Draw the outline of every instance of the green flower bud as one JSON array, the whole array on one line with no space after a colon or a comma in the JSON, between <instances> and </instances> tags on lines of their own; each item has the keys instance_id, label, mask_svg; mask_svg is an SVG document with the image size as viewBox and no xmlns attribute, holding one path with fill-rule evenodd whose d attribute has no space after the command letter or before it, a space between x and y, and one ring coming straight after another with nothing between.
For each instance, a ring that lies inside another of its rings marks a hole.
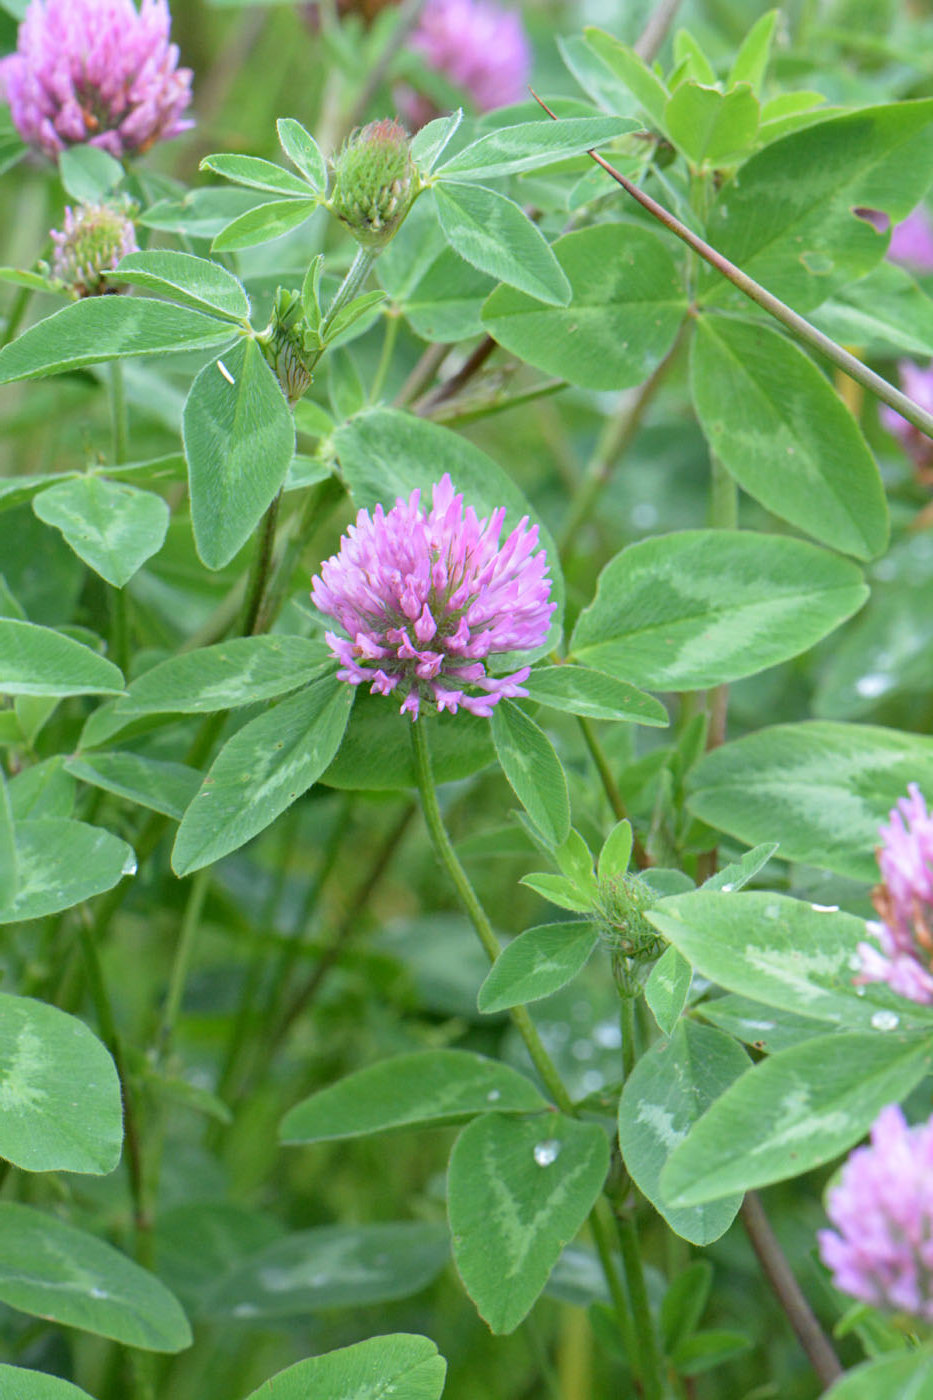
<instances>
[{"instance_id":1,"label":"green flower bud","mask_svg":"<svg viewBox=\"0 0 933 1400\"><path fill-rule=\"evenodd\" d=\"M645 917L645 912L657 902L659 895L638 874L627 874L600 882L597 907L602 936L610 949L614 976L621 995L628 998L637 995L643 979L642 975L664 950L664 941L655 928Z\"/></svg>"},{"instance_id":2,"label":"green flower bud","mask_svg":"<svg viewBox=\"0 0 933 1400\"><path fill-rule=\"evenodd\" d=\"M364 247L381 248L390 240L404 219L417 191L417 172L410 153L408 132L394 119L383 119L371 123L351 136L334 161L334 184L329 206Z\"/></svg>"},{"instance_id":3,"label":"green flower bud","mask_svg":"<svg viewBox=\"0 0 933 1400\"><path fill-rule=\"evenodd\" d=\"M320 341L305 320L300 293L278 288L269 325L258 341L267 360L273 369L290 404L298 403L312 382L312 370L320 353Z\"/></svg>"}]
</instances>

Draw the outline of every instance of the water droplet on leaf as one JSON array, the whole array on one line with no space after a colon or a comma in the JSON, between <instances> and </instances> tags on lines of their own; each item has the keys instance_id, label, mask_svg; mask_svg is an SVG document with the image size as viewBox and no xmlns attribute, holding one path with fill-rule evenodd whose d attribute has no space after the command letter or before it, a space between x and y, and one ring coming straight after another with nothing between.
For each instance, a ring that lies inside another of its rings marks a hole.
<instances>
[{"instance_id":1,"label":"water droplet on leaf","mask_svg":"<svg viewBox=\"0 0 933 1400\"><path fill-rule=\"evenodd\" d=\"M561 1148L561 1143L556 1139L548 1139L536 1144L533 1150L534 1162L540 1167L546 1167L554 1163L559 1155Z\"/></svg>"},{"instance_id":2,"label":"water droplet on leaf","mask_svg":"<svg viewBox=\"0 0 933 1400\"><path fill-rule=\"evenodd\" d=\"M876 1029L880 1031L887 1031L896 1029L899 1024L899 1016L894 1012L887 1010L879 1010L871 1016L871 1025Z\"/></svg>"}]
</instances>

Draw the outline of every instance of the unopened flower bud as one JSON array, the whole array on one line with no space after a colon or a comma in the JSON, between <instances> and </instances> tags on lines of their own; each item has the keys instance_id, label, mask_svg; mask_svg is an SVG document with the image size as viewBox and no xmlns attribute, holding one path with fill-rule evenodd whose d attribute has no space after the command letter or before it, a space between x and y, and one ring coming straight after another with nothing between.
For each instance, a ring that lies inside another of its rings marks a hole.
<instances>
[{"instance_id":1,"label":"unopened flower bud","mask_svg":"<svg viewBox=\"0 0 933 1400\"><path fill-rule=\"evenodd\" d=\"M408 132L394 119L383 119L371 123L352 135L334 161L334 184L330 207L362 245L379 249L390 240L406 216L416 190L416 169L410 153Z\"/></svg>"},{"instance_id":2,"label":"unopened flower bud","mask_svg":"<svg viewBox=\"0 0 933 1400\"><path fill-rule=\"evenodd\" d=\"M312 370L320 350L320 343L305 320L301 298L298 293L279 288L276 294L270 324L259 341L264 354L275 372L284 393L291 404L298 403L312 383Z\"/></svg>"},{"instance_id":3,"label":"unopened flower bud","mask_svg":"<svg viewBox=\"0 0 933 1400\"><path fill-rule=\"evenodd\" d=\"M63 231L52 230L50 235L55 248L50 271L51 279L77 299L104 294L117 289L107 286L106 274L115 269L123 257L138 250L134 226L125 206L101 204L66 207Z\"/></svg>"},{"instance_id":4,"label":"unopened flower bud","mask_svg":"<svg viewBox=\"0 0 933 1400\"><path fill-rule=\"evenodd\" d=\"M630 874L601 881L599 887L598 910L602 933L611 953L613 972L620 994L624 997L636 996L643 980L639 974L658 958L665 945L654 926L645 918L645 911L656 903L659 896L640 875Z\"/></svg>"}]
</instances>

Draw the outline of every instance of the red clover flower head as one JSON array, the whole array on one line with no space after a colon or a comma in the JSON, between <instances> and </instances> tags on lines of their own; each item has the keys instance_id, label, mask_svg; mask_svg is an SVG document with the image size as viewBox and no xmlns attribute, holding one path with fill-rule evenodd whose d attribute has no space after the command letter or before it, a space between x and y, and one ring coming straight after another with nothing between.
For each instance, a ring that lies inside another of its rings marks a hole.
<instances>
[{"instance_id":1,"label":"red clover flower head","mask_svg":"<svg viewBox=\"0 0 933 1400\"><path fill-rule=\"evenodd\" d=\"M519 12L502 8L492 0L427 0L418 24L409 42L411 47L422 54L428 66L438 72L469 96L477 110L484 112L520 101L525 97L532 64L531 49ZM419 113L422 121L435 113Z\"/></svg>"},{"instance_id":2,"label":"red clover flower head","mask_svg":"<svg viewBox=\"0 0 933 1400\"><path fill-rule=\"evenodd\" d=\"M106 272L114 270L123 257L138 250L134 226L125 209L105 204L101 205L80 205L75 209L65 207L63 230L51 230L54 252L50 271L52 279L77 299L102 294L115 289L107 286Z\"/></svg>"},{"instance_id":3,"label":"red clover flower head","mask_svg":"<svg viewBox=\"0 0 933 1400\"><path fill-rule=\"evenodd\" d=\"M17 51L0 63L0 86L10 106L13 122L25 143L54 158L69 145L86 143L105 149L118 160L133 152L144 152L158 140L174 136L192 124L181 119L190 102L192 71L178 67L178 48L169 42L170 16L166 0L142 0L139 10L131 0L31 0L19 29Z\"/></svg>"},{"instance_id":4,"label":"red clover flower head","mask_svg":"<svg viewBox=\"0 0 933 1400\"><path fill-rule=\"evenodd\" d=\"M833 1272L835 1287L861 1301L933 1321L933 1121L909 1128L899 1107L891 1104L882 1110L871 1129L871 1144L856 1149L845 1164L838 1185L828 1192L827 1215L836 1229L817 1232L823 1263Z\"/></svg>"},{"instance_id":5,"label":"red clover flower head","mask_svg":"<svg viewBox=\"0 0 933 1400\"><path fill-rule=\"evenodd\" d=\"M891 812L888 825L879 828L883 843L877 852L882 881L872 892L872 902L881 919L866 926L881 946L865 943L858 945L862 966L856 982L887 982L896 993L915 1002L933 1005L933 819L917 783L908 785L909 796L900 800Z\"/></svg>"},{"instance_id":6,"label":"red clover flower head","mask_svg":"<svg viewBox=\"0 0 933 1400\"><path fill-rule=\"evenodd\" d=\"M329 631L325 637L340 665L337 677L355 685L368 683L373 693L402 696L401 712L417 719L423 700L454 713L460 706L478 716L489 716L499 699L527 694L521 687L531 668L526 666L506 677L487 675L485 659L498 653L536 649L545 639L555 604L548 601L551 588L545 551L537 550L538 530L524 517L501 546L499 541L506 509L498 508L486 519L478 519L446 474L432 489L432 509L425 513L417 489L386 513L377 505L372 516L363 508L341 541L339 553L325 562L311 584L314 606L337 621L347 637Z\"/></svg>"}]
</instances>

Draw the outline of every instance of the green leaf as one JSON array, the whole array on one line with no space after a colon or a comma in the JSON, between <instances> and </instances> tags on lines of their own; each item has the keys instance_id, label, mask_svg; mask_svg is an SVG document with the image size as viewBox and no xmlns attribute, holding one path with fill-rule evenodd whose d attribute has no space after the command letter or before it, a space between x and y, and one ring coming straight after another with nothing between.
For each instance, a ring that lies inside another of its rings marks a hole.
<instances>
[{"instance_id":1,"label":"green leaf","mask_svg":"<svg viewBox=\"0 0 933 1400\"><path fill-rule=\"evenodd\" d=\"M3 1200L0 1204L0 1230L4 1243L0 1267L0 1300L17 1310L145 1350L175 1353L192 1344L190 1327L176 1298L156 1277L97 1237L31 1207Z\"/></svg>"},{"instance_id":2,"label":"green leaf","mask_svg":"<svg viewBox=\"0 0 933 1400\"><path fill-rule=\"evenodd\" d=\"M421 127L412 139L410 148L412 157L423 177L429 175L452 137L462 122L463 114L461 107L448 116L438 118Z\"/></svg>"},{"instance_id":3,"label":"green leaf","mask_svg":"<svg viewBox=\"0 0 933 1400\"><path fill-rule=\"evenodd\" d=\"M749 85L743 84L724 94L715 88L691 81L679 85L666 105L665 124L673 143L698 167L732 163L752 147L758 130L760 111L758 102Z\"/></svg>"},{"instance_id":4,"label":"green leaf","mask_svg":"<svg viewBox=\"0 0 933 1400\"><path fill-rule=\"evenodd\" d=\"M627 819L622 819L614 827L605 840L599 854L597 867L598 879L602 881L626 874L630 859L633 843L633 832L631 824Z\"/></svg>"},{"instance_id":5,"label":"green leaf","mask_svg":"<svg viewBox=\"0 0 933 1400\"><path fill-rule=\"evenodd\" d=\"M662 1195L660 1182L666 1163L696 1121L748 1068L748 1057L732 1039L721 1032L688 1020L679 1020L669 1041L655 1046L639 1059L624 1087L619 1106L619 1138L624 1164L638 1187L665 1218L674 1232L695 1245L707 1245L718 1238L729 1228L741 1204L741 1195L730 1195L728 1187L714 1204L673 1208ZM743 1138L731 1137L733 1151L745 1150Z\"/></svg>"},{"instance_id":6,"label":"green leaf","mask_svg":"<svg viewBox=\"0 0 933 1400\"><path fill-rule=\"evenodd\" d=\"M379 1336L298 1363L277 1374L251 1394L246 1400L325 1400L380 1400L391 1395L394 1400L441 1400L446 1374L446 1362L430 1339L412 1334L399 1333Z\"/></svg>"},{"instance_id":7,"label":"green leaf","mask_svg":"<svg viewBox=\"0 0 933 1400\"><path fill-rule=\"evenodd\" d=\"M478 993L477 1006L482 1013L489 1014L551 995L576 977L588 960L599 939L598 930L588 921L566 921L538 926L527 930L506 946L487 975Z\"/></svg>"},{"instance_id":8,"label":"green leaf","mask_svg":"<svg viewBox=\"0 0 933 1400\"><path fill-rule=\"evenodd\" d=\"M433 193L441 225L452 248L470 264L499 281L505 282L548 304L567 306L571 299L572 289L545 237L512 200L482 186L449 183L434 188ZM0 367L2 371L4 352L0 352Z\"/></svg>"},{"instance_id":9,"label":"green leaf","mask_svg":"<svg viewBox=\"0 0 933 1400\"><path fill-rule=\"evenodd\" d=\"M309 219L319 207L319 200L311 198L293 198L268 202L248 210L230 222L214 237L211 247L213 252L234 251L258 245L278 238L298 227Z\"/></svg>"},{"instance_id":10,"label":"green leaf","mask_svg":"<svg viewBox=\"0 0 933 1400\"><path fill-rule=\"evenodd\" d=\"M473 335L481 335L485 329L482 319L483 303L496 285L494 281L465 262L447 245L443 243L438 255L397 304L417 335L424 339L444 343L452 343ZM427 209L429 205L422 203L419 207Z\"/></svg>"},{"instance_id":11,"label":"green leaf","mask_svg":"<svg viewBox=\"0 0 933 1400\"><path fill-rule=\"evenodd\" d=\"M242 340L227 353L224 362L208 362L193 382L183 412L183 440L189 471L192 523L198 556L209 569L222 569L247 541L281 487L295 451L295 425L278 381L254 340Z\"/></svg>"},{"instance_id":12,"label":"green leaf","mask_svg":"<svg viewBox=\"0 0 933 1400\"><path fill-rule=\"evenodd\" d=\"M212 186L187 191L182 197L160 200L140 215L139 221L143 226L177 234L189 238L213 238L234 218L265 202L263 194L243 188L227 188Z\"/></svg>"},{"instance_id":13,"label":"green leaf","mask_svg":"<svg viewBox=\"0 0 933 1400\"><path fill-rule=\"evenodd\" d=\"M750 276L799 311L807 311L870 270L884 255L888 240L853 211L861 207L883 210L895 222L904 218L927 191L933 151L933 99L868 107L821 121L771 143L741 166L735 178L722 188L710 214L706 236L711 244ZM718 273L702 271L700 289L708 298L734 300L737 294Z\"/></svg>"},{"instance_id":14,"label":"green leaf","mask_svg":"<svg viewBox=\"0 0 933 1400\"><path fill-rule=\"evenodd\" d=\"M711 1329L695 1333L682 1341L674 1350L671 1360L679 1373L688 1377L695 1376L722 1364L751 1349L753 1342L747 1334L723 1329Z\"/></svg>"},{"instance_id":15,"label":"green leaf","mask_svg":"<svg viewBox=\"0 0 933 1400\"><path fill-rule=\"evenodd\" d=\"M346 732L337 756L322 777L322 782L337 789L387 791L413 788L416 782L410 735L411 719L400 714L398 704L390 697L374 696L360 687ZM426 725L433 772L436 782L441 783L462 779L493 763L495 758L488 721L461 711L455 715L424 712L416 722Z\"/></svg>"},{"instance_id":16,"label":"green leaf","mask_svg":"<svg viewBox=\"0 0 933 1400\"><path fill-rule=\"evenodd\" d=\"M318 676L322 667L331 661L331 652L325 644L296 636L265 635L233 639L171 657L135 678L117 704L116 713L124 717L164 713L207 713L236 708L273 698L307 684Z\"/></svg>"},{"instance_id":17,"label":"green leaf","mask_svg":"<svg viewBox=\"0 0 933 1400\"><path fill-rule=\"evenodd\" d=\"M147 560L161 549L168 527L170 514L168 506L161 497L125 484L112 482L98 475L84 475L56 485L36 496L33 501L34 514L43 522L59 529L75 553L110 584L121 589Z\"/></svg>"},{"instance_id":18,"label":"green leaf","mask_svg":"<svg viewBox=\"0 0 933 1400\"><path fill-rule=\"evenodd\" d=\"M108 282L139 286L196 309L216 314L224 319L239 322L248 318L250 310L249 300L238 278L218 263L171 249L131 253L123 258L115 272L108 274Z\"/></svg>"},{"instance_id":19,"label":"green leaf","mask_svg":"<svg viewBox=\"0 0 933 1400\"><path fill-rule=\"evenodd\" d=\"M37 918L69 908L114 887L124 875L134 873L136 868L134 852L126 843L101 828L68 819L40 818L19 822L16 826L18 884L14 901L0 910L0 925Z\"/></svg>"},{"instance_id":20,"label":"green leaf","mask_svg":"<svg viewBox=\"0 0 933 1400\"><path fill-rule=\"evenodd\" d=\"M727 87L731 89L739 83L749 83L756 92L760 90L768 65L773 37L780 12L777 8L764 13L753 25L740 45L727 79Z\"/></svg>"},{"instance_id":21,"label":"green leaf","mask_svg":"<svg viewBox=\"0 0 933 1400\"><path fill-rule=\"evenodd\" d=\"M933 1400L933 1350L927 1345L904 1354L900 1352L877 1357L851 1369L825 1392L825 1400L892 1400L896 1396L900 1400Z\"/></svg>"},{"instance_id":22,"label":"green leaf","mask_svg":"<svg viewBox=\"0 0 933 1400\"><path fill-rule=\"evenodd\" d=\"M733 994L727 994L705 999L697 1005L697 1011L704 1019L733 1037L763 1053L771 1054L817 1036L825 1036L830 1028L827 1022L766 1006L759 1002Z\"/></svg>"},{"instance_id":23,"label":"green leaf","mask_svg":"<svg viewBox=\"0 0 933 1400\"><path fill-rule=\"evenodd\" d=\"M901 1101L930 1070L930 1040L913 1037L853 1032L818 1037L769 1057L747 1071L713 1104L671 1156L660 1181L666 1199L675 1208L694 1206L802 1174L835 1158L853 1146L865 1134L883 1106Z\"/></svg>"},{"instance_id":24,"label":"green leaf","mask_svg":"<svg viewBox=\"0 0 933 1400\"><path fill-rule=\"evenodd\" d=\"M18 888L18 869L13 814L7 783L1 767L0 770L0 910L14 902Z\"/></svg>"},{"instance_id":25,"label":"green leaf","mask_svg":"<svg viewBox=\"0 0 933 1400\"><path fill-rule=\"evenodd\" d=\"M645 999L662 1033L668 1037L672 1034L686 1004L692 981L693 971L691 964L679 953L676 947L669 947L655 964L645 986Z\"/></svg>"},{"instance_id":26,"label":"green leaf","mask_svg":"<svg viewBox=\"0 0 933 1400\"><path fill-rule=\"evenodd\" d=\"M70 198L84 204L99 204L110 194L123 178L125 173L122 164L106 151L92 145L76 145L64 149L58 157L59 171L64 189Z\"/></svg>"},{"instance_id":27,"label":"green leaf","mask_svg":"<svg viewBox=\"0 0 933 1400\"><path fill-rule=\"evenodd\" d=\"M587 151L638 127L638 123L628 118L598 116L585 118L566 118L556 123L549 119L526 122L489 132L462 149L435 172L435 179L465 181L486 180L535 169Z\"/></svg>"},{"instance_id":28,"label":"green leaf","mask_svg":"<svg viewBox=\"0 0 933 1400\"><path fill-rule=\"evenodd\" d=\"M552 581L551 601L558 603L547 638L539 651L512 654L518 667L552 651L560 642L564 600L564 588L557 547L548 529L537 519L536 513L505 471L492 458L457 433L412 414L379 408L363 412L336 431L332 440L342 473L357 506L372 510L377 503L389 508L398 497L409 497L414 488L421 488L422 501L430 501L431 487L449 472L456 491L463 493L465 506L473 506L480 518L505 505L504 539L525 515L539 525L539 540L547 555L549 575ZM454 716L459 725L466 716Z\"/></svg>"},{"instance_id":29,"label":"green leaf","mask_svg":"<svg viewBox=\"0 0 933 1400\"><path fill-rule=\"evenodd\" d=\"M492 718L492 736L499 762L510 785L532 820L551 845L559 846L567 839L570 829L570 808L566 777L556 752L543 731L513 702L503 698L494 708Z\"/></svg>"},{"instance_id":30,"label":"green leaf","mask_svg":"<svg viewBox=\"0 0 933 1400\"><path fill-rule=\"evenodd\" d=\"M535 668L523 685L532 700L547 707L599 720L622 720L656 726L666 726L669 722L667 713L660 701L624 681L587 667L567 665Z\"/></svg>"},{"instance_id":31,"label":"green leaf","mask_svg":"<svg viewBox=\"0 0 933 1400\"><path fill-rule=\"evenodd\" d=\"M571 642L573 658L651 689L688 690L705 688L752 674L802 653L862 606L868 591L856 566L802 541L783 536L737 531L693 530L651 538L625 548L602 571L594 601L580 614Z\"/></svg>"},{"instance_id":32,"label":"green leaf","mask_svg":"<svg viewBox=\"0 0 933 1400\"><path fill-rule=\"evenodd\" d=\"M286 196L294 196L300 199L308 199L308 187L306 182L274 163L260 158L238 154L214 154L201 158L199 169L208 169L238 184Z\"/></svg>"},{"instance_id":33,"label":"green leaf","mask_svg":"<svg viewBox=\"0 0 933 1400\"><path fill-rule=\"evenodd\" d=\"M871 726L817 721L769 727L710 752L693 770L688 781L688 807L696 817L748 844L780 838L782 858L825 867L856 879L873 882L878 878L874 854L878 841L878 826L914 780L927 792L933 791L933 738Z\"/></svg>"},{"instance_id":34,"label":"green leaf","mask_svg":"<svg viewBox=\"0 0 933 1400\"><path fill-rule=\"evenodd\" d=\"M0 1364L0 1400L94 1400L86 1392L66 1381L54 1376L16 1366Z\"/></svg>"},{"instance_id":35,"label":"green leaf","mask_svg":"<svg viewBox=\"0 0 933 1400\"><path fill-rule=\"evenodd\" d=\"M34 1172L61 1171L107 1175L119 1164L123 1134L123 1111L120 1082L110 1054L82 1021L40 1001L0 993L0 1156L23 1170Z\"/></svg>"},{"instance_id":36,"label":"green leaf","mask_svg":"<svg viewBox=\"0 0 933 1400\"><path fill-rule=\"evenodd\" d=\"M823 374L805 353L784 336L760 323L706 316L700 318L691 354L691 385L698 416L709 445L743 489L783 519L835 549L866 560L884 551L888 538L888 517L884 490L878 469L856 422Z\"/></svg>"},{"instance_id":37,"label":"green leaf","mask_svg":"<svg viewBox=\"0 0 933 1400\"><path fill-rule=\"evenodd\" d=\"M869 1029L879 1014L886 1019L894 1014L896 1024L933 1028L933 1013L897 996L883 983L857 988L852 984L858 945L867 940L863 919L784 896L762 892L727 894L702 890L665 898L645 915L703 976L721 986L765 1004L855 1029Z\"/></svg>"},{"instance_id":38,"label":"green leaf","mask_svg":"<svg viewBox=\"0 0 933 1400\"><path fill-rule=\"evenodd\" d=\"M707 1306L713 1279L713 1265L706 1259L697 1259L675 1275L664 1296L660 1313L662 1340L665 1354L670 1354L671 1350L695 1331Z\"/></svg>"},{"instance_id":39,"label":"green leaf","mask_svg":"<svg viewBox=\"0 0 933 1400\"><path fill-rule=\"evenodd\" d=\"M534 890L550 902L573 912L592 913L594 901L590 893L581 891L576 880L560 875L545 872L523 876L520 883Z\"/></svg>"},{"instance_id":40,"label":"green leaf","mask_svg":"<svg viewBox=\"0 0 933 1400\"><path fill-rule=\"evenodd\" d=\"M317 194L325 194L327 187L328 179L325 159L316 142L300 122L292 118L280 118L276 124L280 144L285 154L301 172L307 182Z\"/></svg>"},{"instance_id":41,"label":"green leaf","mask_svg":"<svg viewBox=\"0 0 933 1400\"><path fill-rule=\"evenodd\" d=\"M706 880L702 888L707 891L721 890L727 893L742 889L767 863L779 848L779 842L770 842L757 846L741 857L739 861L727 865Z\"/></svg>"},{"instance_id":42,"label":"green leaf","mask_svg":"<svg viewBox=\"0 0 933 1400\"><path fill-rule=\"evenodd\" d=\"M73 757L66 762L67 772L86 783L179 821L199 789L202 774L184 764L151 758L147 756L123 751L96 752L89 757Z\"/></svg>"},{"instance_id":43,"label":"green leaf","mask_svg":"<svg viewBox=\"0 0 933 1400\"><path fill-rule=\"evenodd\" d=\"M609 1165L609 1149L602 1127L554 1114L519 1119L490 1114L476 1119L461 1132L451 1154L448 1176L448 1206L456 1265L466 1290L494 1334L513 1332L534 1305L564 1246L578 1233L600 1193Z\"/></svg>"},{"instance_id":44,"label":"green leaf","mask_svg":"<svg viewBox=\"0 0 933 1400\"><path fill-rule=\"evenodd\" d=\"M594 27L584 27L585 42L618 78L622 81L661 132L666 135L664 121L668 94L663 82L634 50L609 33Z\"/></svg>"},{"instance_id":45,"label":"green leaf","mask_svg":"<svg viewBox=\"0 0 933 1400\"><path fill-rule=\"evenodd\" d=\"M147 298L115 296L90 297L73 303L36 324L0 350L0 383L33 379L115 359L203 349L229 342L232 333L229 324L198 311Z\"/></svg>"},{"instance_id":46,"label":"green leaf","mask_svg":"<svg viewBox=\"0 0 933 1400\"><path fill-rule=\"evenodd\" d=\"M74 779L64 770L64 756L56 756L22 769L8 784L8 795L14 821L43 817L69 817L74 805L75 785Z\"/></svg>"},{"instance_id":47,"label":"green leaf","mask_svg":"<svg viewBox=\"0 0 933 1400\"><path fill-rule=\"evenodd\" d=\"M9 695L64 696L87 694L120 694L124 687L123 676L117 667L84 645L50 628L14 619L0 619L0 693Z\"/></svg>"},{"instance_id":48,"label":"green leaf","mask_svg":"<svg viewBox=\"0 0 933 1400\"><path fill-rule=\"evenodd\" d=\"M511 287L501 287L491 294L482 312L486 329L500 344L536 367L579 386L595 389L617 389L643 383L670 350L687 310L686 293L670 252L660 238L648 230L616 223L606 223L563 235L553 246L553 252L572 289L570 303L551 308Z\"/></svg>"},{"instance_id":49,"label":"green leaf","mask_svg":"<svg viewBox=\"0 0 933 1400\"><path fill-rule=\"evenodd\" d=\"M464 1121L484 1112L519 1112L545 1108L547 1104L530 1081L508 1066L464 1050L428 1050L390 1057L349 1075L299 1103L287 1113L280 1127L280 1140L291 1144L346 1139L408 1127L440 1126Z\"/></svg>"},{"instance_id":50,"label":"green leaf","mask_svg":"<svg viewBox=\"0 0 933 1400\"><path fill-rule=\"evenodd\" d=\"M172 867L180 877L203 867L234 851L270 824L320 777L340 745L353 700L353 687L327 676L266 711L234 734L220 751L180 825L172 855Z\"/></svg>"},{"instance_id":51,"label":"green leaf","mask_svg":"<svg viewBox=\"0 0 933 1400\"><path fill-rule=\"evenodd\" d=\"M400 1223L353 1226L327 1226L294 1233L248 1256L221 1279L204 1303L208 1316L262 1321L305 1317L309 1313L338 1308L355 1308L387 1302L417 1294L434 1279L449 1259L448 1230L438 1223Z\"/></svg>"},{"instance_id":52,"label":"green leaf","mask_svg":"<svg viewBox=\"0 0 933 1400\"><path fill-rule=\"evenodd\" d=\"M855 284L840 289L836 296L826 301L809 318L816 326L838 342L868 347L874 353L925 356L933 355L933 300L902 267L885 262Z\"/></svg>"}]
</instances>

